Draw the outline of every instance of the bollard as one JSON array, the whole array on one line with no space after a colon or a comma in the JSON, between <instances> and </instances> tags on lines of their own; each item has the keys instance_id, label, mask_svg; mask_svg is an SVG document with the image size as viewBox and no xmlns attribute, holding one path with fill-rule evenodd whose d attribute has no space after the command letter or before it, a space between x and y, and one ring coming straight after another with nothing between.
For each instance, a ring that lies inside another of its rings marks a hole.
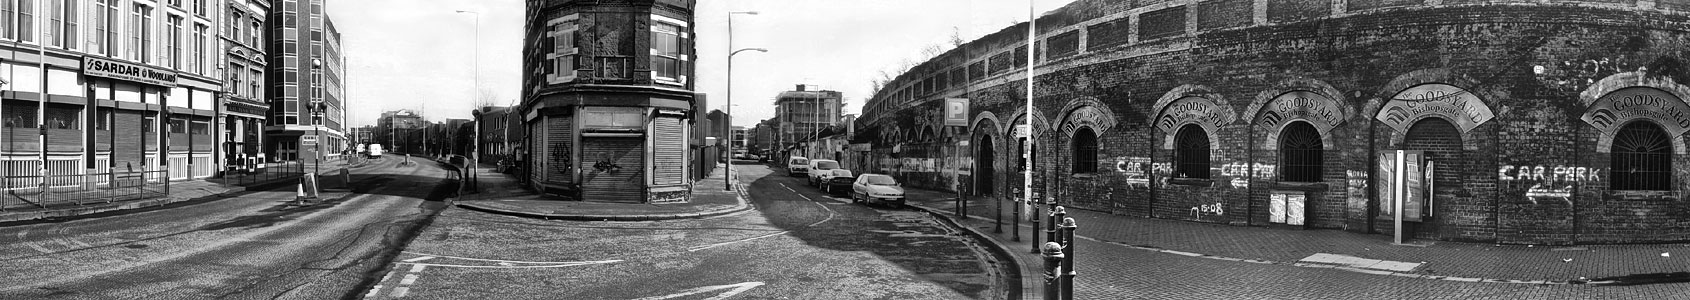
<instances>
[{"instance_id":1,"label":"bollard","mask_svg":"<svg viewBox=\"0 0 1690 300\"><path fill-rule=\"evenodd\" d=\"M1033 253L1040 253L1039 244L1041 227L1042 221L1039 220L1040 210L1040 206L1032 203L1029 203L1033 210L1029 215L1030 220L1033 228L1029 234L1031 238L1031 243L1033 245Z\"/></svg>"},{"instance_id":2,"label":"bollard","mask_svg":"<svg viewBox=\"0 0 1690 300\"><path fill-rule=\"evenodd\" d=\"M1012 222L1011 226L1012 232L1012 241L1018 242L1021 241L1019 233L1019 221L1021 216L1022 206L1021 198L1017 197L1012 198Z\"/></svg>"},{"instance_id":3,"label":"bollard","mask_svg":"<svg viewBox=\"0 0 1690 300\"><path fill-rule=\"evenodd\" d=\"M1045 264L1045 282L1044 286L1045 292L1045 299L1050 300L1060 299L1060 293L1061 289L1058 277L1062 263L1066 259L1062 251L1063 246L1055 242L1048 242L1043 245L1042 253Z\"/></svg>"},{"instance_id":4,"label":"bollard","mask_svg":"<svg viewBox=\"0 0 1690 300\"><path fill-rule=\"evenodd\" d=\"M1066 216L1065 207L1059 206L1053 206L1053 207L1048 215L1047 224L1049 225L1046 231L1046 238L1050 241L1065 244L1070 242L1063 240L1059 234L1059 228L1060 220Z\"/></svg>"},{"instance_id":5,"label":"bollard","mask_svg":"<svg viewBox=\"0 0 1690 300\"><path fill-rule=\"evenodd\" d=\"M1061 225L1061 231L1063 259L1061 268L1064 273L1061 275L1060 284L1062 288L1062 299L1074 299L1073 288L1074 290L1074 279L1077 275L1074 269L1073 264L1075 259L1074 250L1076 242L1074 240L1074 232L1077 228L1074 219L1064 217Z\"/></svg>"}]
</instances>

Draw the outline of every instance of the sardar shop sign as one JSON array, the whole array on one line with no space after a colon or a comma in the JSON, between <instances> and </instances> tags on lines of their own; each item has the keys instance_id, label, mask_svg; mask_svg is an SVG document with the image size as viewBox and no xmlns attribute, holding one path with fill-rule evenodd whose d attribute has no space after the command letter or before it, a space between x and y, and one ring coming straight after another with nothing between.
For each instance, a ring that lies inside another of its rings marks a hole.
<instances>
[{"instance_id":1,"label":"sardar shop sign","mask_svg":"<svg viewBox=\"0 0 1690 300\"><path fill-rule=\"evenodd\" d=\"M177 76L175 72L125 62L110 60L89 56L85 56L83 62L83 74L91 76L103 77L138 82L157 86L176 87Z\"/></svg>"}]
</instances>

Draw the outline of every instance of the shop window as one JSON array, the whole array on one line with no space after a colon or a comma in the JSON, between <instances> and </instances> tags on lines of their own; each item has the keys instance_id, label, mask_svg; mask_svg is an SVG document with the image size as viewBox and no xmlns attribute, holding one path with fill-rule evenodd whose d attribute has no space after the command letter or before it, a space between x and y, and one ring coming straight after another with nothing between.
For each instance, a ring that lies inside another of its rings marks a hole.
<instances>
[{"instance_id":1,"label":"shop window","mask_svg":"<svg viewBox=\"0 0 1690 300\"><path fill-rule=\"evenodd\" d=\"M1673 149L1671 138L1657 125L1648 121L1636 121L1622 127L1615 135L1611 148L1612 157L1610 170L1611 190L1670 190L1672 179L1672 157Z\"/></svg>"},{"instance_id":2,"label":"shop window","mask_svg":"<svg viewBox=\"0 0 1690 300\"><path fill-rule=\"evenodd\" d=\"M1187 124L1179 129L1175 136L1174 147L1174 177L1179 178L1187 178L1206 179L1210 178L1210 152L1211 147L1209 138L1203 128L1194 124Z\"/></svg>"},{"instance_id":3,"label":"shop window","mask_svg":"<svg viewBox=\"0 0 1690 300\"><path fill-rule=\"evenodd\" d=\"M188 126L187 120L183 119L179 116L171 118L168 122L169 128L168 126L169 133L187 133Z\"/></svg>"},{"instance_id":4,"label":"shop window","mask_svg":"<svg viewBox=\"0 0 1690 300\"><path fill-rule=\"evenodd\" d=\"M46 112L46 120L45 125L50 129L67 129L76 130L80 129L82 111L80 106L57 104L50 104Z\"/></svg>"},{"instance_id":5,"label":"shop window","mask_svg":"<svg viewBox=\"0 0 1690 300\"><path fill-rule=\"evenodd\" d=\"M1294 182L1317 182L1321 181L1324 158L1323 143L1318 131L1309 122L1297 121L1287 125L1281 133L1279 140L1280 159L1279 166L1281 181Z\"/></svg>"},{"instance_id":6,"label":"shop window","mask_svg":"<svg viewBox=\"0 0 1690 300\"><path fill-rule=\"evenodd\" d=\"M1075 131L1073 138L1073 173L1095 173L1097 170L1097 138L1095 133L1090 127L1083 127Z\"/></svg>"}]
</instances>

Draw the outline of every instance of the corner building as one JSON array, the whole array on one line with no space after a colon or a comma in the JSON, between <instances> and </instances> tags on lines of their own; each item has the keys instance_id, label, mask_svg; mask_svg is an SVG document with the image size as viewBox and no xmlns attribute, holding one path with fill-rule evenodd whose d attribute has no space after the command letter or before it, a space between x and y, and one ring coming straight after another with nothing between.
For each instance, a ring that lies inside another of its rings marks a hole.
<instances>
[{"instance_id":1,"label":"corner building","mask_svg":"<svg viewBox=\"0 0 1690 300\"><path fill-rule=\"evenodd\" d=\"M531 187L544 193L582 200L629 203L684 201L690 196L687 162L689 127L704 115L695 109L692 77L694 56L692 14L693 0L534 0L527 3L524 57L524 87L522 105L517 108L527 129L522 161L527 161Z\"/></svg>"},{"instance_id":2,"label":"corner building","mask_svg":"<svg viewBox=\"0 0 1690 300\"><path fill-rule=\"evenodd\" d=\"M265 128L264 146L271 160L309 160L318 149L317 142L324 157L335 157L346 148L344 129L344 102L341 77L344 72L340 50L341 35L330 18L324 12L324 0L277 0L268 18L269 42L266 46L270 57L265 87L272 89L268 122Z\"/></svg>"},{"instance_id":3,"label":"corner building","mask_svg":"<svg viewBox=\"0 0 1690 300\"><path fill-rule=\"evenodd\" d=\"M863 126L880 161L880 168L931 188L957 186L966 193L1005 196L1021 185L1023 171L1035 172L1034 190L1067 206L1123 215L1252 226L1335 229L1388 235L1393 232L1397 175L1415 179L1404 190L1406 229L1412 239L1537 244L1680 242L1690 240L1690 211L1682 195L1690 186L1684 134L1690 123L1690 1L1448 1L1320 0L1116 1L1082 0L1041 16L1036 22L1032 62L1027 62L1027 23L1007 28L936 57L897 77L866 104ZM971 98L970 123L965 132L927 133L945 97ZM892 153L893 144L970 140L957 155L929 152ZM1032 67L1035 106L1024 111L1027 67ZM1411 161L1395 158L1396 150L1418 151ZM1019 157L1030 150L1037 164L1030 167ZM909 168L931 160L937 168ZM1030 118L1031 130L1016 130Z\"/></svg>"}]
</instances>

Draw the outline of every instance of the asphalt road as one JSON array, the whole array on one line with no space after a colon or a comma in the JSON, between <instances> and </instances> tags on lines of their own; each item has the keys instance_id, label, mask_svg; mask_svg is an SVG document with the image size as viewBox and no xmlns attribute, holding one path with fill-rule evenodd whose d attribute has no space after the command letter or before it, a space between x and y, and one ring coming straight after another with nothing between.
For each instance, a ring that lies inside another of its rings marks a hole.
<instances>
[{"instance_id":1,"label":"asphalt road","mask_svg":"<svg viewBox=\"0 0 1690 300\"><path fill-rule=\"evenodd\" d=\"M850 204L805 185L800 177L770 176L770 168L760 165L739 165L737 174L748 187L747 194L757 209L713 218L642 222L588 222L529 219L457 209L446 210L411 242L377 286L366 292L367 299L947 299L997 298L1003 277L993 258L976 242L920 211Z\"/></svg>"},{"instance_id":2,"label":"asphalt road","mask_svg":"<svg viewBox=\"0 0 1690 300\"><path fill-rule=\"evenodd\" d=\"M292 186L272 191L252 192L234 197L136 213L53 223L0 227L0 280L0 299L332 299L355 296L370 275L379 273L398 245L444 205L442 201L426 201L447 173L427 161L412 167L398 167L393 156L353 170L357 188L351 192L325 192L325 198L338 198L306 207L290 206L295 194Z\"/></svg>"}]
</instances>

